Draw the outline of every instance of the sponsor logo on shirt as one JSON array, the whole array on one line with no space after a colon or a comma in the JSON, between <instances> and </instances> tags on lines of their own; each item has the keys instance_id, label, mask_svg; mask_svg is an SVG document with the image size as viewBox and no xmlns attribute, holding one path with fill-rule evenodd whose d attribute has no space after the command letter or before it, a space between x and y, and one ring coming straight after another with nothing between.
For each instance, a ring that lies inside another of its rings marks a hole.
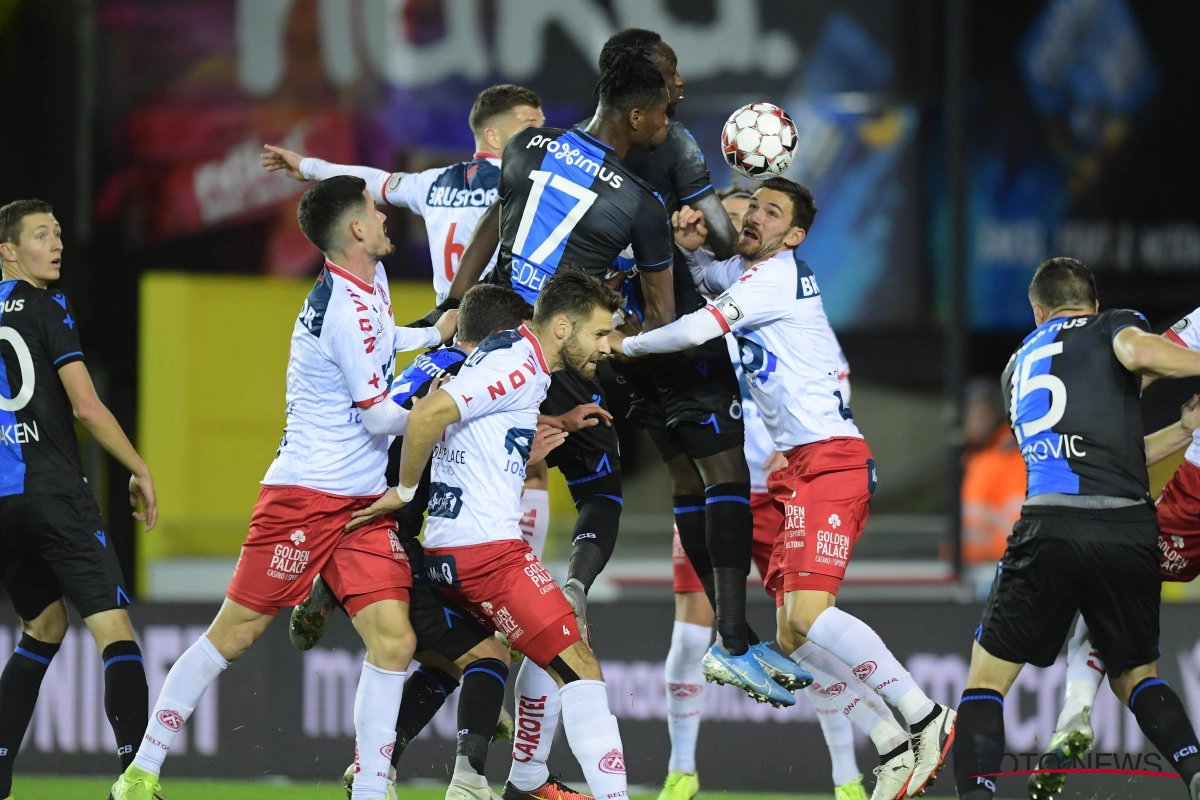
<instances>
[{"instance_id":1,"label":"sponsor logo on shirt","mask_svg":"<svg viewBox=\"0 0 1200 800\"><path fill-rule=\"evenodd\" d=\"M480 188L474 189L446 187L434 185L431 189L426 205L448 208L477 207L488 207L498 198L498 191L494 188L485 190Z\"/></svg>"},{"instance_id":2,"label":"sponsor logo on shirt","mask_svg":"<svg viewBox=\"0 0 1200 800\"><path fill-rule=\"evenodd\" d=\"M0 445L24 444L41 440L36 421L30 423L17 422L11 425L0 425ZM1 406L0 410L10 410Z\"/></svg>"},{"instance_id":3,"label":"sponsor logo on shirt","mask_svg":"<svg viewBox=\"0 0 1200 800\"><path fill-rule=\"evenodd\" d=\"M454 519L458 517L462 509L463 503L462 499L463 489L438 482L432 482L430 486L430 497L428 505L428 516L449 519Z\"/></svg>"},{"instance_id":4,"label":"sponsor logo on shirt","mask_svg":"<svg viewBox=\"0 0 1200 800\"><path fill-rule=\"evenodd\" d=\"M563 161L567 165L580 170L588 175L608 184L614 189L620 189L623 181L623 176L613 171L609 170L589 155L584 154L580 149L572 147L569 141L562 141L538 134L532 137L525 148L538 147L545 149L547 153L553 154L557 160Z\"/></svg>"}]
</instances>

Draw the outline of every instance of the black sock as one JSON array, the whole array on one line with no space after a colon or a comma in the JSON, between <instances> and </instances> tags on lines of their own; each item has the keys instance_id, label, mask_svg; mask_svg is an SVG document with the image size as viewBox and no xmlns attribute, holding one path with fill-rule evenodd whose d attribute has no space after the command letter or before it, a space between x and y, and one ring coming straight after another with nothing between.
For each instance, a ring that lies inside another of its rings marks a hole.
<instances>
[{"instance_id":1,"label":"black sock","mask_svg":"<svg viewBox=\"0 0 1200 800\"><path fill-rule=\"evenodd\" d=\"M942 713L943 709L939 704L934 703L933 710L923 719L909 726L911 734L917 734L930 724Z\"/></svg>"},{"instance_id":2,"label":"black sock","mask_svg":"<svg viewBox=\"0 0 1200 800\"><path fill-rule=\"evenodd\" d=\"M488 745L495 730L503 702L509 669L503 662L490 658L473 661L464 672L460 700L458 707L458 733L456 756L466 758L471 769L477 774L484 775ZM456 761L456 771L464 766Z\"/></svg>"},{"instance_id":3,"label":"black sock","mask_svg":"<svg viewBox=\"0 0 1200 800\"><path fill-rule=\"evenodd\" d=\"M745 614L746 581L751 563L753 521L750 506L750 483L731 482L705 487L706 508L705 512L706 542L714 573L716 621L722 644L731 655L740 655L748 649Z\"/></svg>"},{"instance_id":4,"label":"black sock","mask_svg":"<svg viewBox=\"0 0 1200 800\"><path fill-rule=\"evenodd\" d=\"M607 489L606 493L595 493L576 499L578 514L573 532L571 557L568 568L568 580L575 579L581 581L585 591L589 590L613 553L618 533L622 502L619 492L619 474L606 476L596 483L605 484L594 488ZM614 477L617 488L612 487Z\"/></svg>"},{"instance_id":5,"label":"black sock","mask_svg":"<svg viewBox=\"0 0 1200 800\"><path fill-rule=\"evenodd\" d=\"M741 655L747 652L749 644L745 619L746 585L746 574L735 568L715 568L713 574L716 599L716 623L722 646L732 655Z\"/></svg>"},{"instance_id":6,"label":"black sock","mask_svg":"<svg viewBox=\"0 0 1200 800\"><path fill-rule=\"evenodd\" d=\"M909 750L911 745L907 739L903 743L891 751L879 755L880 764L884 764L894 758Z\"/></svg>"},{"instance_id":7,"label":"black sock","mask_svg":"<svg viewBox=\"0 0 1200 800\"><path fill-rule=\"evenodd\" d=\"M137 643L133 641L117 641L107 646L102 653L105 689L104 700L105 709L117 741L117 752L124 770L130 765L145 734L149 716L148 687L141 651Z\"/></svg>"},{"instance_id":8,"label":"black sock","mask_svg":"<svg viewBox=\"0 0 1200 800\"><path fill-rule=\"evenodd\" d=\"M397 765L403 752L443 705L448 697L458 686L458 682L445 672L432 667L422 665L406 679L397 721L397 737L392 756L392 766Z\"/></svg>"},{"instance_id":9,"label":"black sock","mask_svg":"<svg viewBox=\"0 0 1200 800\"><path fill-rule=\"evenodd\" d=\"M753 646L759 644L761 640L749 624L748 622L745 626L745 630L747 638L747 642L749 646ZM783 653L781 649L777 646L770 648L786 658L790 658L789 654Z\"/></svg>"},{"instance_id":10,"label":"black sock","mask_svg":"<svg viewBox=\"0 0 1200 800\"><path fill-rule=\"evenodd\" d=\"M1165 682L1158 678L1146 678L1132 690L1129 705L1142 731L1161 753L1167 757L1187 785L1200 770L1200 749L1194 729L1178 696Z\"/></svg>"},{"instance_id":11,"label":"black sock","mask_svg":"<svg viewBox=\"0 0 1200 800\"><path fill-rule=\"evenodd\" d=\"M0 798L10 795L14 760L20 747L32 717L42 681L53 657L58 652L60 645L42 642L24 634L0 676Z\"/></svg>"},{"instance_id":12,"label":"black sock","mask_svg":"<svg viewBox=\"0 0 1200 800\"><path fill-rule=\"evenodd\" d=\"M991 800L995 791L995 775L1000 772L1004 745L1004 701L1001 694L993 690L968 688L964 691L957 712L956 732L952 748L956 785L960 800Z\"/></svg>"},{"instance_id":13,"label":"black sock","mask_svg":"<svg viewBox=\"0 0 1200 800\"><path fill-rule=\"evenodd\" d=\"M705 535L705 497L697 495L676 495L672 497L675 524L679 534L680 544L701 582L712 573L712 563L709 557Z\"/></svg>"}]
</instances>

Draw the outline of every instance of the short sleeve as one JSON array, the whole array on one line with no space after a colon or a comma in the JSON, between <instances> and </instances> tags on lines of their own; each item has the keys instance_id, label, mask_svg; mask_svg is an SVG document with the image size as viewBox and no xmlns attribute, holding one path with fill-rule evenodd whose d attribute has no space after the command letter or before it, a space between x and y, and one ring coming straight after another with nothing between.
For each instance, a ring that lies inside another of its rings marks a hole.
<instances>
[{"instance_id":1,"label":"short sleeve","mask_svg":"<svg viewBox=\"0 0 1200 800\"><path fill-rule=\"evenodd\" d=\"M536 396L539 370L533 356L527 349L514 347L480 354L479 361L469 359L457 376L445 388L458 406L462 421L523 407L538 407L542 397Z\"/></svg>"},{"instance_id":2,"label":"short sleeve","mask_svg":"<svg viewBox=\"0 0 1200 800\"><path fill-rule=\"evenodd\" d=\"M725 321L729 329L754 328L779 319L790 313L795 302L795 288L786 285L780 270L762 270L757 267L752 267L712 302L712 307Z\"/></svg>"},{"instance_id":3,"label":"short sleeve","mask_svg":"<svg viewBox=\"0 0 1200 800\"><path fill-rule=\"evenodd\" d=\"M330 355L342 374L354 405L360 408L368 408L384 400L388 394L391 375L383 374L382 364L388 360L390 353L382 353L375 339L368 331L358 329L359 320L348 315L339 315L331 319L327 314L321 335L323 342L328 337Z\"/></svg>"},{"instance_id":4,"label":"short sleeve","mask_svg":"<svg viewBox=\"0 0 1200 800\"><path fill-rule=\"evenodd\" d=\"M1165 336L1176 343L1189 348L1200 350L1200 309L1196 309L1180 320L1165 332Z\"/></svg>"},{"instance_id":5,"label":"short sleeve","mask_svg":"<svg viewBox=\"0 0 1200 800\"><path fill-rule=\"evenodd\" d=\"M693 136L682 124L672 125L669 138L671 146L669 172L672 184L681 204L693 203L713 193L714 189L703 153Z\"/></svg>"},{"instance_id":6,"label":"short sleeve","mask_svg":"<svg viewBox=\"0 0 1200 800\"><path fill-rule=\"evenodd\" d=\"M1143 331L1150 331L1150 326L1146 318L1139 312L1127 309L1116 309L1108 312L1105 316L1104 325L1111 339L1121 330L1127 327L1135 327Z\"/></svg>"},{"instance_id":7,"label":"short sleeve","mask_svg":"<svg viewBox=\"0 0 1200 800\"><path fill-rule=\"evenodd\" d=\"M383 191L383 197L390 205L407 208L421 216L425 215L431 187L436 180L447 168L436 168L417 173L393 173L388 176Z\"/></svg>"},{"instance_id":8,"label":"short sleeve","mask_svg":"<svg viewBox=\"0 0 1200 800\"><path fill-rule=\"evenodd\" d=\"M658 196L646 191L643 195L638 211L633 221L632 238L632 249L639 270L649 272L657 272L667 269L672 265L674 254L674 244L665 208Z\"/></svg>"},{"instance_id":9,"label":"short sleeve","mask_svg":"<svg viewBox=\"0 0 1200 800\"><path fill-rule=\"evenodd\" d=\"M39 319L48 355L54 368L58 369L72 362L84 360L78 329L78 324L71 304L62 292L51 289L41 300Z\"/></svg>"}]
</instances>

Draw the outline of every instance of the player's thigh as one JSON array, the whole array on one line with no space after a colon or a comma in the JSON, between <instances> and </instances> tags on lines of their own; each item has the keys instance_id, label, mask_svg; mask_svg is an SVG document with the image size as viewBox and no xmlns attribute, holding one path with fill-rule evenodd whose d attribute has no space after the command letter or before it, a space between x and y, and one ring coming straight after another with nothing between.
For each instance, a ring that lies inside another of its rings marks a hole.
<instances>
[{"instance_id":1,"label":"player's thigh","mask_svg":"<svg viewBox=\"0 0 1200 800\"><path fill-rule=\"evenodd\" d=\"M989 594L975 638L985 651L1003 661L1047 667L1054 663L1070 629L1079 606L1079 597L1075 585L1065 573L1066 559L1071 557L1066 540L1059 538L1062 518L1055 513L1024 512L1016 524Z\"/></svg>"},{"instance_id":2,"label":"player's thigh","mask_svg":"<svg viewBox=\"0 0 1200 800\"><path fill-rule=\"evenodd\" d=\"M1156 508L1157 518L1160 531L1158 542L1160 575L1163 581L1178 582L1189 582L1200 575L1200 501L1183 495L1178 486L1169 487L1170 491L1165 491ZM1189 468L1189 473L1200 469L1186 461L1179 471ZM1178 473L1171 483L1176 482L1180 477Z\"/></svg>"},{"instance_id":3,"label":"player's thigh","mask_svg":"<svg viewBox=\"0 0 1200 800\"><path fill-rule=\"evenodd\" d=\"M509 649L502 644L494 635L487 635L474 646L460 656L454 663L457 668L464 669L470 664L481 659L494 659L507 665L511 664L511 655Z\"/></svg>"},{"instance_id":4,"label":"player's thigh","mask_svg":"<svg viewBox=\"0 0 1200 800\"><path fill-rule=\"evenodd\" d=\"M1159 656L1159 627L1161 588L1158 549L1148 541L1137 545L1080 542L1074 543L1080 588L1080 610L1089 630L1090 638L1111 676L1120 676L1128 670L1155 662Z\"/></svg>"},{"instance_id":5,"label":"player's thigh","mask_svg":"<svg viewBox=\"0 0 1200 800\"><path fill-rule=\"evenodd\" d=\"M384 598L369 603L357 611L351 621L367 648L367 661L385 670L400 671L406 670L416 650L416 639L408 618L408 603L397 599Z\"/></svg>"},{"instance_id":6,"label":"player's thigh","mask_svg":"<svg viewBox=\"0 0 1200 800\"><path fill-rule=\"evenodd\" d=\"M1110 677L1110 685L1114 693L1124 706L1129 706L1133 690L1144 680L1157 677L1157 666L1156 661L1148 664L1137 666L1126 670L1119 676L1115 678Z\"/></svg>"},{"instance_id":7,"label":"player's thigh","mask_svg":"<svg viewBox=\"0 0 1200 800\"><path fill-rule=\"evenodd\" d=\"M409 612L409 618L417 643L417 652L428 651L435 652L451 663L456 663L466 655L490 641L494 642L495 638L472 617L438 592L422 574L414 576ZM497 647L502 651L504 659L508 658L508 651L497 643Z\"/></svg>"},{"instance_id":8,"label":"player's thigh","mask_svg":"<svg viewBox=\"0 0 1200 800\"><path fill-rule=\"evenodd\" d=\"M411 637L411 630L407 611L411 598L412 568L405 548L395 531L395 522L387 517L381 517L351 532L342 534L337 540L326 562L321 569L323 579L351 618L370 605L384 601L404 603L404 625Z\"/></svg>"},{"instance_id":9,"label":"player's thigh","mask_svg":"<svg viewBox=\"0 0 1200 800\"><path fill-rule=\"evenodd\" d=\"M22 619L22 632L41 642L52 643L61 643L64 639L69 626L67 609L64 598L60 597L44 608L40 614L30 620Z\"/></svg>"},{"instance_id":10,"label":"player's thigh","mask_svg":"<svg viewBox=\"0 0 1200 800\"><path fill-rule=\"evenodd\" d=\"M18 615L22 620L26 632L40 641L59 642L66 636L67 620L62 590L55 575L46 563L37 556L15 551L5 546L0 546L0 580ZM61 613L54 609L61 608Z\"/></svg>"}]
</instances>

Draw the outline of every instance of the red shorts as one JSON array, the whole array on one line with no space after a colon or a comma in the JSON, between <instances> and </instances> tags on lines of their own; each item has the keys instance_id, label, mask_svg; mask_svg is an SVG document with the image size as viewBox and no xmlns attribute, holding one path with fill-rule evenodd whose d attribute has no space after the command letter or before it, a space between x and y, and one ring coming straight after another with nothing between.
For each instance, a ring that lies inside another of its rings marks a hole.
<instances>
[{"instance_id":1,"label":"red shorts","mask_svg":"<svg viewBox=\"0 0 1200 800\"><path fill-rule=\"evenodd\" d=\"M1185 459L1165 488L1157 504L1157 512L1160 535L1158 544L1161 554L1160 573L1163 581L1186 582L1193 580L1200 572L1200 468Z\"/></svg>"},{"instance_id":2,"label":"red shorts","mask_svg":"<svg viewBox=\"0 0 1200 800\"><path fill-rule=\"evenodd\" d=\"M342 497L296 486L263 486L252 514L248 533L226 594L229 599L258 613L275 615L279 608L298 605L311 591L311 577L318 572L351 617L370 604L387 598L408 602L412 581L410 564L395 532L397 523L388 514L348 534L344 529L352 511L371 505L375 498Z\"/></svg>"},{"instance_id":3,"label":"red shorts","mask_svg":"<svg viewBox=\"0 0 1200 800\"><path fill-rule=\"evenodd\" d=\"M774 597L775 591L766 584L773 545L782 520L781 513L772 502L768 493L752 493L751 498L751 506L753 517L753 526L752 559L768 593ZM681 546L678 530L673 530L673 586L675 594L704 592L703 587L689 559Z\"/></svg>"},{"instance_id":4,"label":"red shorts","mask_svg":"<svg viewBox=\"0 0 1200 800\"><path fill-rule=\"evenodd\" d=\"M573 611L560 588L523 539L517 539L475 545L425 549L426 572L434 583L452 601L475 616L486 628L503 633L513 647L544 669L557 656L581 638Z\"/></svg>"},{"instance_id":5,"label":"red shorts","mask_svg":"<svg viewBox=\"0 0 1200 800\"><path fill-rule=\"evenodd\" d=\"M768 582L777 589L782 582L783 592L776 594L777 605L782 605L782 593L808 590L823 591L836 595L844 576L853 547L861 534L869 513L869 502L875 484L875 469L870 450L864 439L854 437L835 437L795 448L787 453L787 466L768 475L768 490L781 515L781 532L775 541Z\"/></svg>"}]
</instances>

